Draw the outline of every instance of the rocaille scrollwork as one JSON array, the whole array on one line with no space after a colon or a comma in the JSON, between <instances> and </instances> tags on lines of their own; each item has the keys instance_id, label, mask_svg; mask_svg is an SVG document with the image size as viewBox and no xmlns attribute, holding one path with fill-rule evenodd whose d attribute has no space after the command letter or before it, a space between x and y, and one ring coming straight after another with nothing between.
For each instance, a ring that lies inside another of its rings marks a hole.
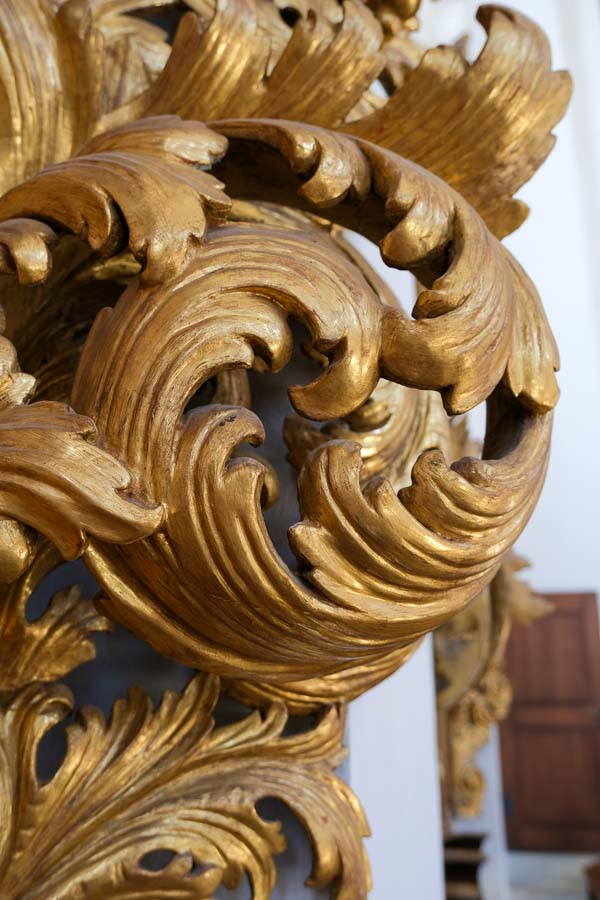
<instances>
[{"instance_id":1,"label":"rocaille scrollwork","mask_svg":"<svg viewBox=\"0 0 600 900\"><path fill-rule=\"evenodd\" d=\"M335 884L339 899L365 898L370 880L360 841L367 827L355 797L331 771L341 755L344 704L404 664L423 636L469 606L493 579L536 505L547 466L559 356L536 289L499 239L521 223L525 207L511 196L547 155L569 94L568 76L551 71L545 37L519 14L486 6L480 14L489 42L472 65L454 48L423 51L409 39L418 3L298 2L292 27L274 2L192 0L162 13L179 19L173 40L139 12L155 6L143 0L0 0L0 67L6 125L0 204L0 289L6 320L0 351L0 692L2 707L0 890L5 897L210 896L218 883L233 885L248 871L257 899L270 896L280 835L253 809L257 798L273 794L290 804L313 834L315 885ZM42 732L68 712L72 701L54 681L94 653L89 634L108 627L118 621L163 654L203 671L178 698L168 693L156 712L140 692L118 702L108 724L93 710L71 729L66 760L48 785L38 783L33 760ZM320 375L288 391L295 413L283 424L290 462L297 468L300 519L288 532L297 566L290 567L275 549L262 512L277 496L277 473L245 444L260 445L265 430L252 409L247 372L277 373L290 362L293 320L304 326ZM96 609L70 591L57 596L42 619L28 625L23 608L34 584L59 560L80 556L102 586ZM421 286L411 315L344 237L346 227L379 244L385 265L411 272ZM486 401L488 416L483 458L451 456L450 418ZM226 730L209 731L221 677L225 691L264 711ZM280 736L287 712L319 712L315 730L295 738ZM143 868L143 855L162 847L177 854L158 874ZM370 89L377 77L393 93L385 101ZM193 402L211 384L210 403Z\"/></svg>"}]
</instances>

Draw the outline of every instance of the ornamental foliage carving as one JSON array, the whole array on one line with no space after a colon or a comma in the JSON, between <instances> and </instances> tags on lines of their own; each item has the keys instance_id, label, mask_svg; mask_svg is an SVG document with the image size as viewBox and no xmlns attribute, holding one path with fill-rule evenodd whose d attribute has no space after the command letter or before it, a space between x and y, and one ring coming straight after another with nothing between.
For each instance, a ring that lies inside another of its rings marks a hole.
<instances>
[{"instance_id":1,"label":"ornamental foliage carving","mask_svg":"<svg viewBox=\"0 0 600 900\"><path fill-rule=\"evenodd\" d=\"M552 71L546 38L531 21L499 6L479 10L488 41L474 63L450 46L426 50L415 35L417 2L299 1L283 8L270 0L198 0L159 5L152 0L0 0L0 73L3 119L0 213L0 301L4 310L0 355L0 893L4 897L207 897L249 875L255 898L269 898L275 882L274 856L285 846L279 826L262 818L255 804L266 795L284 800L309 831L315 858L309 882L344 900L366 897L371 883L362 840L369 830L358 801L334 770L343 756L344 705L404 664L426 634L480 604L536 505L547 467L558 364L557 349L536 288L500 240L521 224L527 209L514 195L547 156L571 90L567 74ZM118 622L165 656L199 670L180 696L167 691L156 709L140 688L115 703L110 719L87 707L69 724L65 759L47 782L35 770L41 737L71 714L75 699L57 681L94 655L94 633L109 629ZM265 511L277 501L280 473L260 454L265 430L253 407L254 376L273 379L290 363L299 324L314 376L288 390L293 410L281 427L297 482L299 511L285 555L266 525ZM94 604L72 587L58 592L40 618L29 622L25 607L36 585L63 561L81 558L101 587ZM417 298L397 297L348 239L348 230L378 244L385 265L414 275ZM450 419L486 402L487 426L483 454L456 454ZM214 727L211 716L221 689L256 710L235 724ZM314 713L310 730L284 733L289 714ZM159 871L145 865L146 856L161 849L172 855Z\"/></svg>"}]
</instances>

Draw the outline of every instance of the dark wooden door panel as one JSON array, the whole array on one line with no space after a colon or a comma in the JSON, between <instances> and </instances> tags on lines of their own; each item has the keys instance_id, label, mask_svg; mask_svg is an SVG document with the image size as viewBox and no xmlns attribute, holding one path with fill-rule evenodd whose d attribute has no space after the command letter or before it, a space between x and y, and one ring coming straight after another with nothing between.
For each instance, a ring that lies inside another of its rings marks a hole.
<instances>
[{"instance_id":1,"label":"dark wooden door panel","mask_svg":"<svg viewBox=\"0 0 600 900\"><path fill-rule=\"evenodd\" d=\"M555 604L555 612L529 628L514 627L506 655L507 673L513 685L514 697L512 712L501 728L501 741L508 844L512 849L600 851L600 641L596 596L592 594L546 594L546 598Z\"/></svg>"}]
</instances>

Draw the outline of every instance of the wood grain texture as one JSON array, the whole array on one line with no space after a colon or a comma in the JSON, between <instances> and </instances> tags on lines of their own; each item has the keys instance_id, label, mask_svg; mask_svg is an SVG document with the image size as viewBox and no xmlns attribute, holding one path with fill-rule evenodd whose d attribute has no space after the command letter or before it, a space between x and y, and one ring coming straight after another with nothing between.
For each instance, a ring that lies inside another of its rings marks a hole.
<instances>
[{"instance_id":1,"label":"wood grain texture","mask_svg":"<svg viewBox=\"0 0 600 900\"><path fill-rule=\"evenodd\" d=\"M502 724L500 731L508 845L520 850L595 853L600 841L600 806L598 802L600 779L600 631L598 625L598 597L592 593L550 593L543 595L554 611L533 629L514 628L506 652L506 669L514 687L514 700L510 715Z\"/></svg>"}]
</instances>

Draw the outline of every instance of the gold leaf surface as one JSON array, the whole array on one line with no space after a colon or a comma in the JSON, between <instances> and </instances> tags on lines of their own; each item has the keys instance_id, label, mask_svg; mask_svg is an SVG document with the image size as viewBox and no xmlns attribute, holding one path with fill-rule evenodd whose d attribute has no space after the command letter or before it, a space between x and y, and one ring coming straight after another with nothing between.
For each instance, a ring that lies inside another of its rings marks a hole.
<instances>
[{"instance_id":1,"label":"gold leaf surface","mask_svg":"<svg viewBox=\"0 0 600 900\"><path fill-rule=\"evenodd\" d=\"M128 3L99 0L3 0L0 21L0 120L5 138L0 155L0 194L51 164L67 159L81 142L91 134L100 117L143 91L164 66L170 52L163 32L149 23L123 13L149 4L144 0Z\"/></svg>"},{"instance_id":2,"label":"gold leaf surface","mask_svg":"<svg viewBox=\"0 0 600 900\"><path fill-rule=\"evenodd\" d=\"M380 240L386 261L427 278L412 319L380 297L348 255L320 242L317 232L254 222L210 229L202 249L190 245L176 279L154 286L134 278L116 306L98 316L81 359L73 396L74 407L92 417L113 455L127 463L133 491L166 504L164 527L153 539L112 548L94 521L85 557L108 593L104 609L169 655L231 677L291 681L360 666L401 650L470 601L489 581L532 510L545 473L551 418L545 415L548 353L535 351L518 386L520 402L505 405L492 428L501 438L497 457L447 466L440 453L430 452L416 463L411 486L397 496L389 481L364 477L360 447L347 441L329 441L307 458L300 476L301 521L290 532L301 573L292 573L273 549L260 508L268 472L256 458L231 458L241 443L260 441L263 428L247 410L226 405L203 408L181 421L186 403L205 381L228 369L253 366L257 357L274 372L286 364L292 348L287 316L298 318L308 327L314 347L329 363L318 379L289 393L302 415L321 420L352 415L369 398L381 373L407 385L439 389L450 412L461 411L495 392L514 354L527 354L514 327L516 304L522 301L517 270L470 206L448 186L415 165L373 145L307 125L244 119L215 125L231 142L218 170L241 199L263 189L267 200L316 211L341 224L352 220L365 235ZM114 144L128 152L140 134L151 153L169 157L173 127L176 153L181 153L181 127L197 135L197 125L158 118L98 139L95 151ZM208 165L221 138L201 129L199 139ZM542 328L539 345L549 338Z\"/></svg>"},{"instance_id":3,"label":"gold leaf surface","mask_svg":"<svg viewBox=\"0 0 600 900\"><path fill-rule=\"evenodd\" d=\"M82 599L79 589L75 586L60 591L53 596L48 607L38 619L28 623L25 613L27 602L40 581L62 561L60 554L49 544L39 543L29 568L17 581L0 589L0 694L11 693L26 685L41 681L53 681L62 677L81 664L95 657L95 648L90 636L93 632L110 630L109 620L99 614L91 601Z\"/></svg>"},{"instance_id":4,"label":"gold leaf surface","mask_svg":"<svg viewBox=\"0 0 600 900\"><path fill-rule=\"evenodd\" d=\"M275 5L255 3L250 0L219 0L202 16L190 12L183 16L178 28L169 59L156 81L125 108L115 110L103 123L103 128L127 119L170 112L187 118L207 121L225 116L283 117L328 126L340 124L369 88L383 67L384 57L379 51L383 35L378 22L367 8L355 0L345 0L335 23L326 4L321 1L306 8L291 31L280 20ZM323 83L331 84L332 89L323 93Z\"/></svg>"},{"instance_id":5,"label":"gold leaf surface","mask_svg":"<svg viewBox=\"0 0 600 900\"><path fill-rule=\"evenodd\" d=\"M33 219L21 219L17 218L0 223L0 271L7 273L17 272L20 284L33 284L44 281L50 273L52 262L51 248L59 240L51 227Z\"/></svg>"},{"instance_id":6,"label":"gold leaf surface","mask_svg":"<svg viewBox=\"0 0 600 900\"><path fill-rule=\"evenodd\" d=\"M122 463L98 445L96 427L90 418L77 415L69 408L53 402L41 402L26 406L15 406L0 412L0 512L35 528L54 542L66 558L74 558L82 552L87 532L102 535L109 540L134 540L155 530L162 520L161 506L154 503L146 505L127 493L131 482L130 474Z\"/></svg>"},{"instance_id":7,"label":"gold leaf surface","mask_svg":"<svg viewBox=\"0 0 600 900\"><path fill-rule=\"evenodd\" d=\"M235 888L245 872L251 881L254 900L269 900L276 876L272 856L286 846L278 823L265 822L254 809L258 800L269 795L284 801L304 824L311 838L315 858L309 883L317 888L333 885L337 900L359 900L368 896L369 874L361 839L369 830L354 794L332 771L344 755L341 747L344 719L332 708L311 731L287 738L281 735L287 717L282 706L272 707L262 718L257 712L229 726L214 729L211 714L218 696L218 680L199 674L179 696L167 690L156 711L142 690L131 688L127 699L116 701L109 722L93 707L82 708L78 721L68 726L66 757L50 781L41 784L36 774L36 753L43 734L71 711L73 699L64 687L31 686L18 693L0 715L0 804L3 826L0 836L0 890L5 897L40 898L173 897L210 898L219 883ZM142 865L145 856L155 850L169 850L176 855L164 869L152 873Z\"/></svg>"},{"instance_id":8,"label":"gold leaf surface","mask_svg":"<svg viewBox=\"0 0 600 900\"><path fill-rule=\"evenodd\" d=\"M417 67L406 74L405 81L381 109L358 121L342 126L345 131L370 140L418 163L439 176L461 193L482 216L492 231L501 238L519 227L527 214L527 206L511 197L532 175L550 152L556 140L550 131L563 115L571 93L571 81L568 73L551 71L548 40L541 29L519 12L502 7L485 5L478 10L477 17L488 33L487 41L478 59L470 65L458 50L451 47L438 47L427 51Z\"/></svg>"},{"instance_id":9,"label":"gold leaf surface","mask_svg":"<svg viewBox=\"0 0 600 900\"><path fill-rule=\"evenodd\" d=\"M114 307L98 316L81 358L73 395L74 407L93 419L111 455L98 448L111 501L100 513L83 474L63 509L81 506L76 516L58 523L37 484L47 471L36 461L36 507L23 501L32 484L11 474L6 487L12 503L4 510L52 537L67 556L85 550L86 560L106 589L105 610L169 655L230 677L287 682L357 668L400 651L468 603L489 581L532 511L545 474L551 418L545 415L549 331L538 331L536 353L517 370L520 402L501 402L489 434L500 449L490 460L465 460L448 468L439 451L429 451L415 464L411 485L397 494L388 480L364 477L360 446L347 441L331 440L307 457L299 477L301 520L289 533L300 570L292 573L274 550L260 508L270 473L256 458L232 457L241 443L262 440L261 424L245 408L212 405L181 419L188 399L209 379L228 369L251 367L257 357L274 372L286 364L292 351L287 316L298 318L308 327L314 347L329 364L313 383L291 388L291 401L304 416L323 420L351 415L369 398L381 373L408 386L439 389L450 412L461 411L493 394L502 399L501 381L514 354L528 354L515 327L515 305L524 302L520 273L471 207L445 183L389 151L317 127L271 120L236 120L214 126L231 141L228 151L220 134L170 116L129 125L92 141L90 161L105 154L108 185L114 155L145 171L144 156L181 168L190 160L209 165L225 152L218 171L241 199L263 189L268 200L315 210L341 225L352 220L365 235L380 240L385 261L418 274L428 285L419 295L412 319L380 296L347 254L321 242L317 232L253 223L210 228L202 248L186 239L177 263L177 278L152 286L144 269ZM137 248L152 238L163 211L163 195L152 193L157 167L148 168L148 216L129 232L129 244ZM56 167L39 176L44 188L23 187L19 199L51 197L59 219L79 209L57 189ZM172 226L176 235L190 235L177 218L160 232L161 247ZM121 216L100 218L100 233L119 227ZM116 546L107 543L147 535L161 528L154 538ZM25 411L29 425L47 407L38 403ZM149 508L131 506L133 497L149 498ZM59 460L68 449L61 435Z\"/></svg>"},{"instance_id":10,"label":"gold leaf surface","mask_svg":"<svg viewBox=\"0 0 600 900\"><path fill-rule=\"evenodd\" d=\"M29 216L59 224L90 244L91 248L106 256L115 255L127 246L144 267L144 277L150 281L163 280L179 271L193 245L202 241L209 221L223 221L230 206L219 181L197 167L209 165L225 151L227 141L199 123L184 122L168 115L130 124L92 139L70 160L53 166L8 192L0 200L0 217L7 219Z\"/></svg>"},{"instance_id":11,"label":"gold leaf surface","mask_svg":"<svg viewBox=\"0 0 600 900\"><path fill-rule=\"evenodd\" d=\"M223 686L225 691L240 702L250 707L265 707L275 702L283 702L291 715L304 715L317 712L324 707L340 701L350 702L384 680L409 660L418 647L420 642L416 641L377 659L327 676L292 682L273 683L252 681L241 679L225 681Z\"/></svg>"},{"instance_id":12,"label":"gold leaf surface","mask_svg":"<svg viewBox=\"0 0 600 900\"><path fill-rule=\"evenodd\" d=\"M234 196L253 200L262 199L304 209L316 209L330 220L352 228L379 244L385 261L391 266L411 271L427 286L420 292L411 318L396 306L386 307L382 333L381 370L386 377L412 387L440 390L447 410L454 414L464 412L486 399L502 377L517 396L525 398L534 409L549 410L558 395L554 371L558 364L556 348L545 320L535 318L541 304L531 283L470 205L444 182L398 155L364 141L352 142L350 138L301 124L278 121L242 120L212 124L230 139L230 149L216 169ZM269 179L261 177L268 169Z\"/></svg>"},{"instance_id":13,"label":"gold leaf surface","mask_svg":"<svg viewBox=\"0 0 600 900\"><path fill-rule=\"evenodd\" d=\"M2 111L6 140L3 190L40 171L44 166L66 159L90 134L143 116L168 113L206 120L227 116L279 117L343 129L392 149L441 176L467 198L499 237L517 228L527 213L525 205L511 196L534 173L554 145L551 130L562 115L571 93L568 74L551 71L547 40L539 28L518 12L495 6L483 6L477 15L489 34L486 46L475 63L469 64L457 48L441 47L429 49L388 101L374 103L369 87L387 65L394 67L394 39L384 44L381 26L371 11L355 0L347 0L340 9L325 0L296 6L300 17L292 29L283 22L276 4L239 0L188 0L189 12L182 17L171 49L162 30L130 12L154 5L146 0L131 2L24 0L6 0L0 38L4 51L0 73L4 96Z\"/></svg>"}]
</instances>

